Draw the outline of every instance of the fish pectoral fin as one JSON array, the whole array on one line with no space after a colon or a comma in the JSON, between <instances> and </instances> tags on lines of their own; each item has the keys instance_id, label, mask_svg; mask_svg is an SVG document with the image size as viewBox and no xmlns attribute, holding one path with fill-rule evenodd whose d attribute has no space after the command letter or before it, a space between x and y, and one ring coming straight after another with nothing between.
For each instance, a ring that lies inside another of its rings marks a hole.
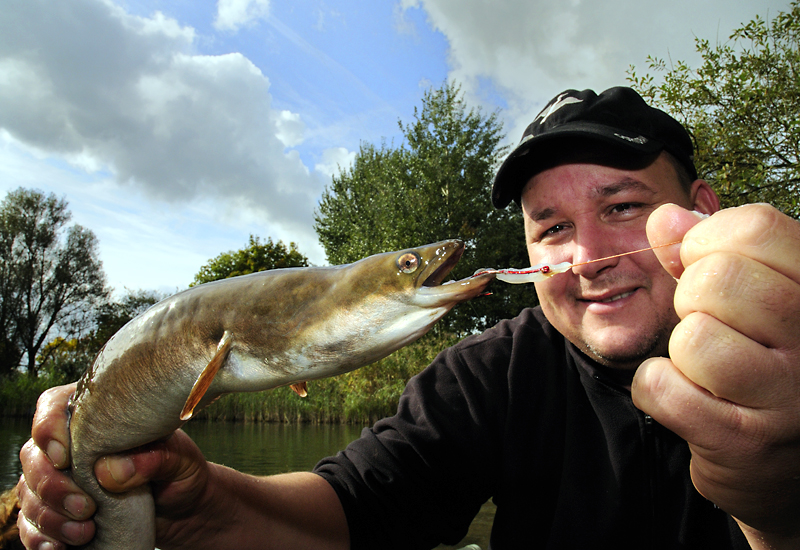
<instances>
[{"instance_id":1,"label":"fish pectoral fin","mask_svg":"<svg viewBox=\"0 0 800 550\"><path fill-rule=\"evenodd\" d=\"M207 365L194 384L181 413L180 418L183 421L189 420L193 415L194 409L198 405L209 388L215 376L227 358L231 348L232 342L232 335L226 330L217 346L217 350L214 356Z\"/></svg>"},{"instance_id":2,"label":"fish pectoral fin","mask_svg":"<svg viewBox=\"0 0 800 550\"><path fill-rule=\"evenodd\" d=\"M303 398L308 395L307 388L307 381L303 381L298 383L290 385L290 388L301 397Z\"/></svg>"}]
</instances>

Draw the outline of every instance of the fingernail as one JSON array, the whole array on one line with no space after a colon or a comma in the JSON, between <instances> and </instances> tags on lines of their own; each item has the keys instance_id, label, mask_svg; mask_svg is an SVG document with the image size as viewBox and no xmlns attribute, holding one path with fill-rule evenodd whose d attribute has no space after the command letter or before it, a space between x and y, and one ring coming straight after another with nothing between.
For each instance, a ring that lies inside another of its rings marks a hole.
<instances>
[{"instance_id":1,"label":"fingernail","mask_svg":"<svg viewBox=\"0 0 800 550\"><path fill-rule=\"evenodd\" d=\"M64 508L69 514L75 518L82 519L88 507L88 501L84 496L76 494L71 494L64 498L63 504Z\"/></svg>"},{"instance_id":2,"label":"fingernail","mask_svg":"<svg viewBox=\"0 0 800 550\"><path fill-rule=\"evenodd\" d=\"M693 210L692 213L694 214L702 220L707 218L711 215L695 210Z\"/></svg>"},{"instance_id":3,"label":"fingernail","mask_svg":"<svg viewBox=\"0 0 800 550\"><path fill-rule=\"evenodd\" d=\"M118 484L123 485L131 479L132 479L135 474L135 467L132 460L128 457L106 457L105 460L106 466L111 476Z\"/></svg>"},{"instance_id":4,"label":"fingernail","mask_svg":"<svg viewBox=\"0 0 800 550\"><path fill-rule=\"evenodd\" d=\"M43 541L38 545L37 549L40 550L54 550L54 546L52 542L48 541Z\"/></svg>"},{"instance_id":5,"label":"fingernail","mask_svg":"<svg viewBox=\"0 0 800 550\"><path fill-rule=\"evenodd\" d=\"M62 444L55 440L51 440L47 445L46 454L57 469L62 469L68 467L65 447Z\"/></svg>"},{"instance_id":6,"label":"fingernail","mask_svg":"<svg viewBox=\"0 0 800 550\"><path fill-rule=\"evenodd\" d=\"M84 523L82 522L68 521L63 524L61 530L62 535L71 543L81 543L84 537Z\"/></svg>"}]
</instances>

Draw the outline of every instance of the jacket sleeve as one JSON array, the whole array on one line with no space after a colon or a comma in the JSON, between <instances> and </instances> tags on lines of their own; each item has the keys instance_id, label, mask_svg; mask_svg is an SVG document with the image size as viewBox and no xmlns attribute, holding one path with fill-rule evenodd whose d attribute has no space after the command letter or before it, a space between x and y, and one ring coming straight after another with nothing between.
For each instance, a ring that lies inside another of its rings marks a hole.
<instances>
[{"instance_id":1,"label":"jacket sleeve","mask_svg":"<svg viewBox=\"0 0 800 550\"><path fill-rule=\"evenodd\" d=\"M429 367L410 380L400 400L396 415L363 430L361 437L335 456L321 461L314 470L333 486L342 502L348 521L353 549L370 548L404 549L431 548L440 543L455 544L465 536L471 521L484 502L491 496L501 450L507 383L505 372L508 358L496 338L489 338L484 334L442 352Z\"/></svg>"}]
</instances>

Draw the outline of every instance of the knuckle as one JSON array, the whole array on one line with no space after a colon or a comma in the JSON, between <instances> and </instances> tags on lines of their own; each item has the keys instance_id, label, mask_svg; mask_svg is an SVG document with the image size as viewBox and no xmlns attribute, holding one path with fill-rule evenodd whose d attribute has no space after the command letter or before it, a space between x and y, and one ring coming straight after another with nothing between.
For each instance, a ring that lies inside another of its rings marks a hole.
<instances>
[{"instance_id":1,"label":"knuckle","mask_svg":"<svg viewBox=\"0 0 800 550\"><path fill-rule=\"evenodd\" d=\"M74 489L74 485L72 481L62 473L56 472L49 475L45 475L39 478L33 491L43 502L50 504L60 503L66 495Z\"/></svg>"},{"instance_id":2,"label":"knuckle","mask_svg":"<svg viewBox=\"0 0 800 550\"><path fill-rule=\"evenodd\" d=\"M35 450L36 446L33 440L34 439L30 439L21 447L19 455L23 468L25 467Z\"/></svg>"}]
</instances>

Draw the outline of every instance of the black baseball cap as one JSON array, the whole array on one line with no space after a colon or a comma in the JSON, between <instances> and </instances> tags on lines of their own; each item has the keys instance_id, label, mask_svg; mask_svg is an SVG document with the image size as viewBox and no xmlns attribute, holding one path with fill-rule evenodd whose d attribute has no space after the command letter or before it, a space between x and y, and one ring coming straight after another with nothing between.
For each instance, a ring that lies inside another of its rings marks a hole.
<instances>
[{"instance_id":1,"label":"black baseball cap","mask_svg":"<svg viewBox=\"0 0 800 550\"><path fill-rule=\"evenodd\" d=\"M627 87L615 87L598 94L591 90L566 90L551 100L526 129L520 142L500 166L493 183L492 200L495 207L504 209L512 200L519 202L523 186L537 173L550 166L554 166L553 159L560 151L569 152L571 145L585 147L596 143L618 154L634 157L654 156L663 151L669 152L683 165L693 180L698 176L694 165L692 140L684 127L668 114L647 104L637 92Z\"/></svg>"}]
</instances>

